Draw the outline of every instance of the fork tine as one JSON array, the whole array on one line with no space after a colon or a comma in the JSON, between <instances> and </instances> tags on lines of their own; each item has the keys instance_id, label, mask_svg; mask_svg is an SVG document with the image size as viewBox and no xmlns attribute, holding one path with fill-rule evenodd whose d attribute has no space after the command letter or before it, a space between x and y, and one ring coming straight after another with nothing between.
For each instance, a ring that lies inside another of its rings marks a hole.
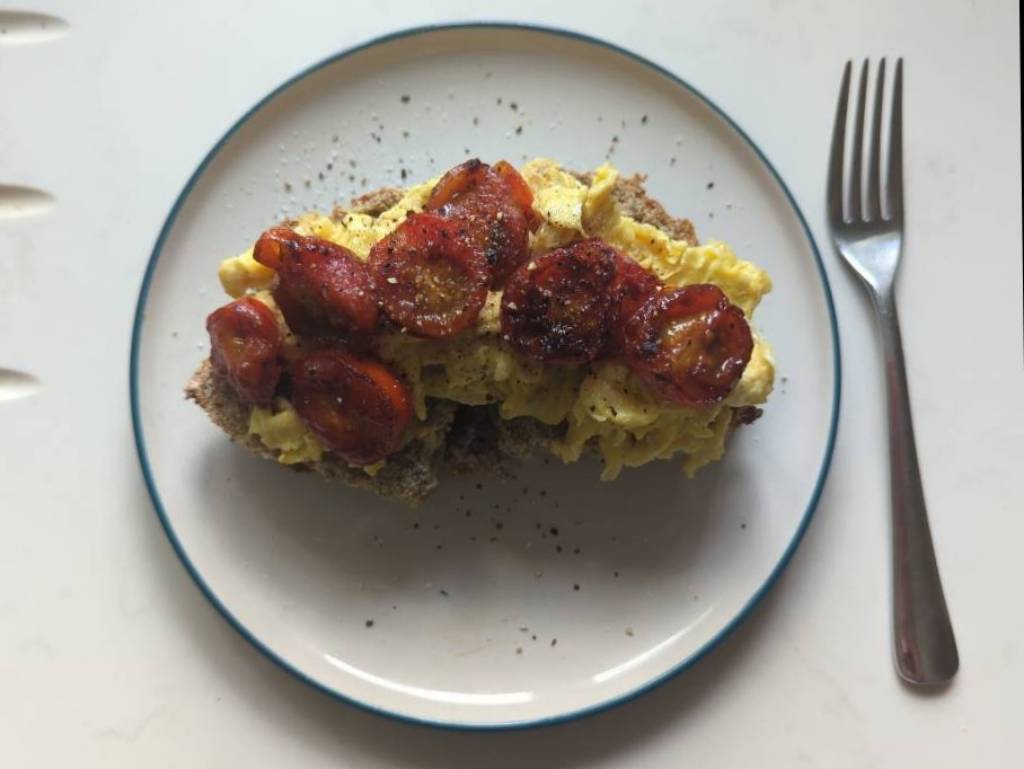
<instances>
[{"instance_id":1,"label":"fork tine","mask_svg":"<svg viewBox=\"0 0 1024 769\"><path fill-rule=\"evenodd\" d=\"M893 89L893 98L890 122L889 153L887 186L888 190L888 218L897 222L902 222L903 212L903 173L902 142L902 58L897 59Z\"/></svg>"},{"instance_id":2,"label":"fork tine","mask_svg":"<svg viewBox=\"0 0 1024 769\"><path fill-rule=\"evenodd\" d=\"M881 158L881 123L886 65L886 61L883 57L879 63L874 96L874 108L872 118L872 130L868 173L867 196L865 219L869 221L881 219L881 210L880 199L882 194L880 180Z\"/></svg>"},{"instance_id":3,"label":"fork tine","mask_svg":"<svg viewBox=\"0 0 1024 769\"><path fill-rule=\"evenodd\" d=\"M862 163L864 131L864 121L867 83L869 70L869 59L864 59L862 66L859 81L858 93L854 121L852 157L851 161L849 185L849 199L848 218L853 221L858 221L861 217L863 195L862 190Z\"/></svg>"},{"instance_id":4,"label":"fork tine","mask_svg":"<svg viewBox=\"0 0 1024 769\"><path fill-rule=\"evenodd\" d=\"M848 60L844 67L831 144L827 191L827 208L832 226L839 226L845 222L844 211L843 176L845 131L850 79L852 63Z\"/></svg>"}]
</instances>

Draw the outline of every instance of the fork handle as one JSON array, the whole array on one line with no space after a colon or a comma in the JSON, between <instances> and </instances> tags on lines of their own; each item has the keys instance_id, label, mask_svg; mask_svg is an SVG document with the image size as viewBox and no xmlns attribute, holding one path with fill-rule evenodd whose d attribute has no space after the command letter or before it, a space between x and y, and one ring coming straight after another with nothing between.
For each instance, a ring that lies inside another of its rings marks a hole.
<instances>
[{"instance_id":1,"label":"fork handle","mask_svg":"<svg viewBox=\"0 0 1024 769\"><path fill-rule=\"evenodd\" d=\"M892 532L894 632L896 664L900 676L910 684L939 684L950 680L959 668L959 657L935 557L922 486L915 444L901 338L895 301L890 291L876 298L876 308L882 335L885 364L889 435Z\"/></svg>"}]
</instances>

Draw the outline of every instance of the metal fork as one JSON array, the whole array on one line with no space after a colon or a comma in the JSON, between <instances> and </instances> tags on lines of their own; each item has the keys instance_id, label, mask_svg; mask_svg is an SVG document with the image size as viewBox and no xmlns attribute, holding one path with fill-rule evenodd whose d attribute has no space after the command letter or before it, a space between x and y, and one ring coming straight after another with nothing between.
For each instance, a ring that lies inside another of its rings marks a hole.
<instances>
[{"instance_id":1,"label":"metal fork","mask_svg":"<svg viewBox=\"0 0 1024 769\"><path fill-rule=\"evenodd\" d=\"M959 668L958 652L947 609L934 552L916 452L893 283L901 256L904 224L902 157L902 58L896 62L890 120L888 161L883 175L881 145L885 58L878 63L865 189L862 171L869 62L865 60L861 69L852 134L852 155L846 180L844 165L845 141L852 63L845 64L833 132L827 188L827 210L834 243L849 265L868 287L880 326L884 353L888 413L893 550L893 600L896 667L902 679L913 684L938 684L950 680Z\"/></svg>"}]
</instances>

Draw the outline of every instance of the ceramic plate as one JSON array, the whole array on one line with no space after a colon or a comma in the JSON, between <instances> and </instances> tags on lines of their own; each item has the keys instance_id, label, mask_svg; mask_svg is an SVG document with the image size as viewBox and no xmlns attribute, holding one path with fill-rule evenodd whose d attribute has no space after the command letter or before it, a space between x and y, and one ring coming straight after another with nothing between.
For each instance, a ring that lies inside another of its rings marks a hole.
<instances>
[{"instance_id":1,"label":"ceramic plate","mask_svg":"<svg viewBox=\"0 0 1024 769\"><path fill-rule=\"evenodd\" d=\"M141 290L132 351L132 404L139 454L157 511L187 569L226 618L260 650L309 683L352 703L405 719L472 729L520 726L570 718L621 702L694 663L729 632L769 587L794 551L816 503L830 457L838 405L838 347L830 295L813 241L790 193L756 146L723 112L678 78L626 51L572 33L503 25L468 25L402 32L337 55L292 79L247 113L209 153L183 191L158 238ZM592 169L608 158L624 173L648 173L648 190L673 213L692 217L702 238L720 238L767 269L776 285L757 313L756 324L774 345L780 379L762 420L736 434L726 458L687 482L675 461L628 471L615 483L600 483L597 463L525 465L514 478L445 479L433 498L417 510L277 467L232 444L182 394L182 387L207 350L203 318L225 299L215 278L218 260L246 249L263 228L301 210L329 207L375 187L429 178L472 155L491 160L550 156L575 169Z\"/></svg>"}]
</instances>

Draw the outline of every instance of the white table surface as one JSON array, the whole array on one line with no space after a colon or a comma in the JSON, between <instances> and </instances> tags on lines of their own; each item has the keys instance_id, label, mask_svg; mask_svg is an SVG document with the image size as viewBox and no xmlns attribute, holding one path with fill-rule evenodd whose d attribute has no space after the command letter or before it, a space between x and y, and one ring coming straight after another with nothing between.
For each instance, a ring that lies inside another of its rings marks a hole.
<instances>
[{"instance_id":1,"label":"white table surface","mask_svg":"<svg viewBox=\"0 0 1024 769\"><path fill-rule=\"evenodd\" d=\"M23 2L21 6L67 19L69 34L49 42L0 46L0 184L30 185L54 196L52 209L35 217L0 217L0 366L35 375L38 391L0 404L0 765L14 767L266 766L459 767L589 766L612 767L1007 767L1024 765L1018 699L1024 679L1024 613L1018 591L1024 577L1024 499L1019 476L1024 469L1019 8L1016 2L766 2L516 3L436 2L437 11L415 2L318 3L191 2L172 3ZM153 513L134 454L128 409L127 362L132 310L146 259L169 206L198 161L231 122L271 88L312 61L380 33L420 23L485 17L534 21L574 28L633 48L698 85L750 132L788 180L825 254L840 317L844 368L842 419L832 472L809 534L777 586L742 627L698 666L636 701L583 721L541 730L498 734L451 733L396 723L335 702L282 672L243 641L202 597L174 555ZM960 647L963 668L952 688L924 697L899 684L890 662L887 485L879 353L867 302L829 247L823 212L824 171L837 83L845 56L906 56L907 197L909 234L899 292L921 460L938 554Z\"/></svg>"}]
</instances>

